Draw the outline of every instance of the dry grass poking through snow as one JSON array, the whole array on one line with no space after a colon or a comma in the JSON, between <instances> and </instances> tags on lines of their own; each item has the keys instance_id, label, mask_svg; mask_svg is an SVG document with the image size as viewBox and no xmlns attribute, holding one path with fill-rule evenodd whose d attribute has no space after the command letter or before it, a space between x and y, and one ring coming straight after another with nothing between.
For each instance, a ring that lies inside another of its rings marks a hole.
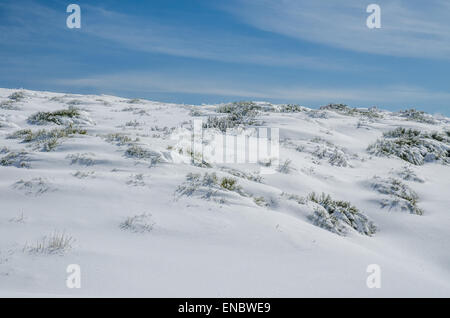
<instances>
[{"instance_id":1,"label":"dry grass poking through snow","mask_svg":"<svg viewBox=\"0 0 450 318\"><path fill-rule=\"evenodd\" d=\"M56 231L51 234L42 238L32 245L25 244L23 251L32 254L63 254L70 250L75 240L72 236L68 235L64 232L58 232Z\"/></svg>"},{"instance_id":2,"label":"dry grass poking through snow","mask_svg":"<svg viewBox=\"0 0 450 318\"><path fill-rule=\"evenodd\" d=\"M128 217L121 223L120 224L120 228L123 230L130 231L136 233L143 233L152 231L154 227L155 223L152 218L152 215L149 213L145 213L143 214L133 216L129 217Z\"/></svg>"}]
</instances>

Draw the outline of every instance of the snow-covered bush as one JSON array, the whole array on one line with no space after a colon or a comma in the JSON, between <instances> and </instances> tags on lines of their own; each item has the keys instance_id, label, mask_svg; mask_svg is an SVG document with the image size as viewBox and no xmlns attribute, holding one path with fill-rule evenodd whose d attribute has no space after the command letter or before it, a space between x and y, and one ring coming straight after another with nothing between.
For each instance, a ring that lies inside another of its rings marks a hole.
<instances>
[{"instance_id":1,"label":"snow-covered bush","mask_svg":"<svg viewBox=\"0 0 450 318\"><path fill-rule=\"evenodd\" d=\"M235 191L238 189L237 180L238 179L225 177L221 179L220 186L224 189L231 191Z\"/></svg>"},{"instance_id":2,"label":"snow-covered bush","mask_svg":"<svg viewBox=\"0 0 450 318\"><path fill-rule=\"evenodd\" d=\"M76 124L81 125L88 125L93 124L92 120L88 117L86 113L78 109L73 107L69 107L68 109L59 110L51 112L38 112L32 115L28 119L28 123L33 124L39 125L43 125L51 123L58 125L72 125Z\"/></svg>"},{"instance_id":3,"label":"snow-covered bush","mask_svg":"<svg viewBox=\"0 0 450 318\"><path fill-rule=\"evenodd\" d=\"M263 179L262 176L255 172L255 173L246 172L235 169L224 167L222 167L221 170L226 172L236 177L244 179L255 182L261 183Z\"/></svg>"},{"instance_id":4,"label":"snow-covered bush","mask_svg":"<svg viewBox=\"0 0 450 318\"><path fill-rule=\"evenodd\" d=\"M275 111L277 112L284 113L294 113L303 112L307 111L307 108L304 108L306 107L295 104L284 104L282 105L276 105Z\"/></svg>"},{"instance_id":5,"label":"snow-covered bush","mask_svg":"<svg viewBox=\"0 0 450 318\"><path fill-rule=\"evenodd\" d=\"M74 173L72 173L73 176L79 179L84 179L90 177L95 178L95 171L81 171L79 170Z\"/></svg>"},{"instance_id":6,"label":"snow-covered bush","mask_svg":"<svg viewBox=\"0 0 450 318\"><path fill-rule=\"evenodd\" d=\"M141 123L136 120L131 120L133 121L129 121L125 123L125 127L129 127L136 128L143 125L143 123Z\"/></svg>"},{"instance_id":7,"label":"snow-covered bush","mask_svg":"<svg viewBox=\"0 0 450 318\"><path fill-rule=\"evenodd\" d=\"M425 181L417 175L413 169L409 166L403 166L400 170L394 171L391 173L395 174L403 180L407 181L411 181L415 182L424 183Z\"/></svg>"},{"instance_id":8,"label":"snow-covered bush","mask_svg":"<svg viewBox=\"0 0 450 318\"><path fill-rule=\"evenodd\" d=\"M202 116L204 115L200 110L193 108L194 109L191 109L189 114L191 115L189 116L196 117Z\"/></svg>"},{"instance_id":9,"label":"snow-covered bush","mask_svg":"<svg viewBox=\"0 0 450 318\"><path fill-rule=\"evenodd\" d=\"M164 139L169 137L175 131L176 127L170 127L170 128L165 126L165 127L154 126L150 129L152 132L152 137L155 138L162 138Z\"/></svg>"},{"instance_id":10,"label":"snow-covered bush","mask_svg":"<svg viewBox=\"0 0 450 318\"><path fill-rule=\"evenodd\" d=\"M261 109L261 107L253 102L243 101L239 101L241 102L234 102L230 104L222 105L217 107L216 112L220 113L224 113L233 114L239 117L250 116L256 116L259 112Z\"/></svg>"},{"instance_id":11,"label":"snow-covered bush","mask_svg":"<svg viewBox=\"0 0 450 318\"><path fill-rule=\"evenodd\" d=\"M322 106L318 109L323 110L340 111L345 111L349 109L349 107L345 104L334 104L330 103L330 104L323 106Z\"/></svg>"},{"instance_id":12,"label":"snow-covered bush","mask_svg":"<svg viewBox=\"0 0 450 318\"><path fill-rule=\"evenodd\" d=\"M137 98L134 98L129 100L128 99L127 103L132 104L143 104L143 100L142 102L141 99Z\"/></svg>"},{"instance_id":13,"label":"snow-covered bush","mask_svg":"<svg viewBox=\"0 0 450 318\"><path fill-rule=\"evenodd\" d=\"M16 105L14 101L10 100L6 100L8 101L4 101L0 102L0 109L7 110L19 110L20 108Z\"/></svg>"},{"instance_id":14,"label":"snow-covered bush","mask_svg":"<svg viewBox=\"0 0 450 318\"><path fill-rule=\"evenodd\" d=\"M133 158L143 160L149 160L152 165L153 165L162 161L162 155L158 152L152 150L146 149L138 145L132 145L125 151L125 155L131 158Z\"/></svg>"},{"instance_id":15,"label":"snow-covered bush","mask_svg":"<svg viewBox=\"0 0 450 318\"><path fill-rule=\"evenodd\" d=\"M320 110L327 110L336 112L343 115L350 116L358 116L365 117L369 119L378 119L383 118L383 116L376 107L368 108L369 109L359 108L352 108L344 104L328 104L328 105L320 107Z\"/></svg>"},{"instance_id":16,"label":"snow-covered bush","mask_svg":"<svg viewBox=\"0 0 450 318\"><path fill-rule=\"evenodd\" d=\"M219 181L217 175L214 173L206 173L202 176L201 174L195 173L189 173L186 177L186 181L178 187L176 191L179 195L190 196L197 192L197 193L201 192L203 198L209 198L215 194L219 188Z\"/></svg>"},{"instance_id":17,"label":"snow-covered bush","mask_svg":"<svg viewBox=\"0 0 450 318\"><path fill-rule=\"evenodd\" d=\"M284 197L289 200L292 200L299 204L303 205L307 203L307 198L300 196L296 194L293 194L284 192L280 195L283 197Z\"/></svg>"},{"instance_id":18,"label":"snow-covered bush","mask_svg":"<svg viewBox=\"0 0 450 318\"><path fill-rule=\"evenodd\" d=\"M28 180L24 180L22 179L16 182L13 186L15 188L25 192L25 194L38 196L43 194L49 191L51 191L55 190L55 189L51 187L48 181L44 178L38 177L40 178L35 178Z\"/></svg>"},{"instance_id":19,"label":"snow-covered bush","mask_svg":"<svg viewBox=\"0 0 450 318\"><path fill-rule=\"evenodd\" d=\"M34 245L25 244L23 251L32 254L63 254L72 248L72 244L76 241L73 237L66 234L67 233L54 232L48 236L44 236L42 239L37 241Z\"/></svg>"},{"instance_id":20,"label":"snow-covered bush","mask_svg":"<svg viewBox=\"0 0 450 318\"><path fill-rule=\"evenodd\" d=\"M226 201L218 195L228 192L233 192L245 197L248 195L243 192L241 185L239 187L237 180L233 178L225 177L219 178L216 173L204 173L203 175L196 173L189 173L186 177L186 181L177 188L176 192L181 196L191 196L195 194L200 196L203 199L212 199L221 203Z\"/></svg>"},{"instance_id":21,"label":"snow-covered bush","mask_svg":"<svg viewBox=\"0 0 450 318\"><path fill-rule=\"evenodd\" d=\"M153 222L152 215L148 213L143 213L145 214L136 215L131 217L127 217L119 226L122 230L125 230L130 231L136 233L143 233L152 231L154 227L155 223Z\"/></svg>"},{"instance_id":22,"label":"snow-covered bush","mask_svg":"<svg viewBox=\"0 0 450 318\"><path fill-rule=\"evenodd\" d=\"M262 197L254 197L253 200L255 204L261 207L269 207L270 205L266 200L265 198L261 196Z\"/></svg>"},{"instance_id":23,"label":"snow-covered bush","mask_svg":"<svg viewBox=\"0 0 450 318\"><path fill-rule=\"evenodd\" d=\"M431 133L423 132L416 130L400 127L394 130L384 133L382 139L379 139L373 144L368 147L368 152L378 156L395 156L399 158L415 165L422 165L426 162L431 161L439 161L445 164L450 164L450 140L449 135L435 132Z\"/></svg>"},{"instance_id":24,"label":"snow-covered bush","mask_svg":"<svg viewBox=\"0 0 450 318\"><path fill-rule=\"evenodd\" d=\"M372 184L372 188L378 192L384 195L388 196L388 198L382 200L381 205L383 208L388 207L391 209L399 209L402 211L407 211L412 214L423 215L424 211L417 206L419 198L417 194L408 186L398 179L394 178L382 178L377 176L373 178Z\"/></svg>"},{"instance_id":25,"label":"snow-covered bush","mask_svg":"<svg viewBox=\"0 0 450 318\"><path fill-rule=\"evenodd\" d=\"M350 163L350 158L346 150L335 145L323 139L319 138L315 138L310 141L315 144L316 144L315 148L311 155L313 155L320 160L324 159L328 159L328 161L331 165L339 167L347 167L351 166Z\"/></svg>"},{"instance_id":26,"label":"snow-covered bush","mask_svg":"<svg viewBox=\"0 0 450 318\"><path fill-rule=\"evenodd\" d=\"M308 116L308 117L316 119L328 119L329 117L328 113L326 111L320 110L309 110L305 112Z\"/></svg>"},{"instance_id":27,"label":"snow-covered bush","mask_svg":"<svg viewBox=\"0 0 450 318\"><path fill-rule=\"evenodd\" d=\"M75 128L71 126L64 128L57 128L50 130L42 129L35 131L30 130L32 129L24 129L17 131L7 137L13 139L22 139L22 143L30 143L37 149L39 148L43 151L51 151L55 149L60 143L62 139L72 137L76 135L86 135L87 131L83 129Z\"/></svg>"},{"instance_id":28,"label":"snow-covered bush","mask_svg":"<svg viewBox=\"0 0 450 318\"><path fill-rule=\"evenodd\" d=\"M19 91L15 92L8 96L8 98L12 101L17 102L23 100L25 97L25 93L22 91Z\"/></svg>"},{"instance_id":29,"label":"snow-covered bush","mask_svg":"<svg viewBox=\"0 0 450 318\"><path fill-rule=\"evenodd\" d=\"M256 124L256 122L253 117L238 117L234 115L228 115L226 116L209 116L206 121L203 125L203 128L213 128L218 129L223 132L225 132L229 129L239 127L243 127Z\"/></svg>"},{"instance_id":30,"label":"snow-covered bush","mask_svg":"<svg viewBox=\"0 0 450 318\"><path fill-rule=\"evenodd\" d=\"M234 127L253 125L257 123L256 118L260 111L260 107L252 102L235 102L235 103L219 106L215 111L219 113L228 114L225 116L209 116L207 120L203 125L203 128L215 128L220 130L225 133L227 129L236 128Z\"/></svg>"},{"instance_id":31,"label":"snow-covered bush","mask_svg":"<svg viewBox=\"0 0 450 318\"><path fill-rule=\"evenodd\" d=\"M21 91L17 91L8 96L8 100L0 102L0 109L9 110L20 110L20 109L17 105L18 102L23 100L25 97L25 93Z\"/></svg>"},{"instance_id":32,"label":"snow-covered bush","mask_svg":"<svg viewBox=\"0 0 450 318\"><path fill-rule=\"evenodd\" d=\"M426 113L422 111L419 111L415 109L406 109L408 110L403 110L396 114L400 117L404 118L409 121L413 121L418 122L429 124L436 124L436 122L431 115Z\"/></svg>"},{"instance_id":33,"label":"snow-covered bush","mask_svg":"<svg viewBox=\"0 0 450 318\"><path fill-rule=\"evenodd\" d=\"M71 165L76 164L87 166L92 166L99 163L94 157L96 155L93 153L77 153L73 154L66 155L66 159L68 159L71 161Z\"/></svg>"},{"instance_id":34,"label":"snow-covered bush","mask_svg":"<svg viewBox=\"0 0 450 318\"><path fill-rule=\"evenodd\" d=\"M134 139L125 134L121 133L110 133L104 136L104 137L106 141L110 143L114 143L119 146L126 145L131 145L139 141L139 138L134 138Z\"/></svg>"},{"instance_id":35,"label":"snow-covered bush","mask_svg":"<svg viewBox=\"0 0 450 318\"><path fill-rule=\"evenodd\" d=\"M28 156L28 152L24 151L11 151L1 158L0 159L0 166L13 166L19 168L30 168L30 159Z\"/></svg>"},{"instance_id":36,"label":"snow-covered bush","mask_svg":"<svg viewBox=\"0 0 450 318\"><path fill-rule=\"evenodd\" d=\"M323 194L319 195L311 193L307 199L315 204L315 205L313 214L309 215L309 220L315 225L337 234L342 235L347 234L349 227L364 235L371 236L377 231L375 224L371 221L360 211L354 206L350 202L333 200L330 195Z\"/></svg>"}]
</instances>

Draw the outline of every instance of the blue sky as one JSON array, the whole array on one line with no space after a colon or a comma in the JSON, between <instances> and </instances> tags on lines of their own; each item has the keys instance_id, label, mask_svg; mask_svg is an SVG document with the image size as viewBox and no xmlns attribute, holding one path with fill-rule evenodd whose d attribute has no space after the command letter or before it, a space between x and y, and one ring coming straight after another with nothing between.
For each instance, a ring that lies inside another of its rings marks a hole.
<instances>
[{"instance_id":1,"label":"blue sky","mask_svg":"<svg viewBox=\"0 0 450 318\"><path fill-rule=\"evenodd\" d=\"M0 87L83 93L108 94L190 104L213 103L241 100L263 100L294 103L315 107L332 102L345 103L355 107L375 106L395 110L415 107L433 113L450 114L450 0L421 1L417 0L325 1L293 0L172 0L126 1L110 0L68 1L52 0L18 1L0 0ZM66 8L71 2L81 6L81 29L66 28ZM366 8L372 2L381 6L382 29L368 29Z\"/></svg>"}]
</instances>

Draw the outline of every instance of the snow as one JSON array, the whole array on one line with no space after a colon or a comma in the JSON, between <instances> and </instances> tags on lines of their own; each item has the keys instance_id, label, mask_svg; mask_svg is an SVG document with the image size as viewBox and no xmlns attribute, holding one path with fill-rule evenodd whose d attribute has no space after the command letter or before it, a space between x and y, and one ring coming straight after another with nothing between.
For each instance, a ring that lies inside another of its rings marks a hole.
<instances>
[{"instance_id":1,"label":"snow","mask_svg":"<svg viewBox=\"0 0 450 318\"><path fill-rule=\"evenodd\" d=\"M291 113L275 111L284 107L259 103L266 109L257 116L265 127L280 128L280 162L291 161L287 173L265 174L256 179L260 167L256 164L213 164L207 167L176 161L169 150L177 144L170 134L178 128L189 126L195 115L216 115L217 105L177 105L109 96L79 95L23 90L23 96L13 101L8 97L17 90L0 89L0 114L0 160L11 153L21 153L29 168L18 163L0 167L0 297L78 297L82 296L197 297L450 297L450 195L450 167L438 161L415 166L395 157L378 157L368 153L367 148L388 131L401 126L428 132L449 130L449 118L436 116L430 123L410 120L401 114L381 111L382 118L365 118L359 113L350 115L331 110L317 111L302 107ZM314 225L309 218L312 205L289 199L289 194L305 199L312 192L330 194L333 199L349 201L377 226L377 232L370 237L353 230L341 236ZM8 136L20 129L43 129L64 128L53 123L35 125L27 119L37 112L54 112L71 106L81 110L83 121L69 120L87 130L87 134L62 138L53 150L47 152ZM379 193L372 186L374 178L398 178L417 194L422 216L395 209L381 206L387 195ZM216 173L218 178L235 178L244 193L222 189L217 185L199 188L201 193L212 191L213 200L202 195L179 195L177 189L184 184L189 173L199 174ZM27 247L35 245L53 233L63 233L73 239L68 247L56 252L33 252ZM367 268L372 263L381 267L381 289L371 289L366 286ZM68 289L66 267L77 263L81 268L81 289ZM136 156L126 154L131 145L143 148ZM110 137L118 132L131 138L119 141ZM335 164L329 159L337 152L342 164ZM413 171L414 178L402 178L405 170ZM253 199L262 197L267 204L256 204Z\"/></svg>"}]
</instances>

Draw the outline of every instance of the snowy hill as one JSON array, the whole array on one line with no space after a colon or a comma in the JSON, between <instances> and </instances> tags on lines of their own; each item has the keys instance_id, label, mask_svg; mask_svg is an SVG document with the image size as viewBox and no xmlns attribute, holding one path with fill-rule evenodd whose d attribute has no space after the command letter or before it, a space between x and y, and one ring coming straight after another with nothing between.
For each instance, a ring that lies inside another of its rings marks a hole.
<instances>
[{"instance_id":1,"label":"snowy hill","mask_svg":"<svg viewBox=\"0 0 450 318\"><path fill-rule=\"evenodd\" d=\"M196 106L169 104L109 96L79 95L0 89L0 296L130 296L173 297L270 297L355 296L369 297L450 296L450 168L450 119L412 110L396 113L375 109L356 109L341 105L330 105L317 110L295 105L274 105L262 102ZM244 128L279 128L279 166L268 160L245 164L213 162L204 157L194 161L184 159L197 156L189 140L194 120L201 120L208 131L221 135L227 130L242 133ZM67 267L72 263L81 267L81 289L70 289L66 287ZM375 263L381 268L381 288L367 288L368 267ZM187 132L188 143L184 143L178 138Z\"/></svg>"}]
</instances>

